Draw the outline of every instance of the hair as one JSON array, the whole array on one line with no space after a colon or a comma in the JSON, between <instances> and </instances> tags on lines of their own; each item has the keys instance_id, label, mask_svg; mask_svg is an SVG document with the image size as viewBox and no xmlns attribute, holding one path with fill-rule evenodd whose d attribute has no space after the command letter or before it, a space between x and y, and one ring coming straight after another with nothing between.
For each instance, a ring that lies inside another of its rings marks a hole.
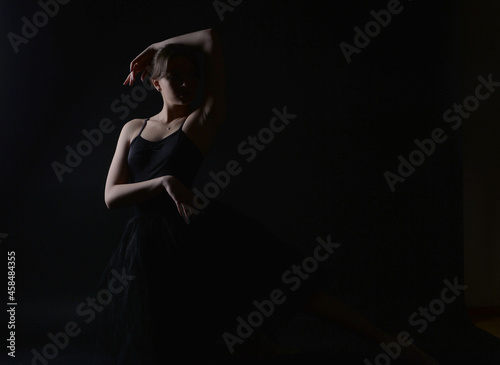
<instances>
[{"instance_id":1,"label":"hair","mask_svg":"<svg viewBox=\"0 0 500 365\"><path fill-rule=\"evenodd\" d=\"M150 81L154 80L158 80L166 76L167 70L168 60L174 58L183 56L189 59L194 65L197 77L201 76L200 75L199 64L195 54L191 47L183 44L177 43L172 43L165 46L157 51L151 63L151 68Z\"/></svg>"}]
</instances>

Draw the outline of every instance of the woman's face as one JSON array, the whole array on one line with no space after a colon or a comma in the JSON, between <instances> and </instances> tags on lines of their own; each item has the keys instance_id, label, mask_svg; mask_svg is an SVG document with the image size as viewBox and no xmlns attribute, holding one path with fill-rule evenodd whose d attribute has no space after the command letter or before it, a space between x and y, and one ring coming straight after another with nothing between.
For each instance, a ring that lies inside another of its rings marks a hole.
<instances>
[{"instance_id":1,"label":"woman's face","mask_svg":"<svg viewBox=\"0 0 500 365\"><path fill-rule=\"evenodd\" d=\"M168 60L166 76L158 80L158 85L161 89L162 96L166 102L172 105L186 105L192 102L196 93L199 81L196 68L192 61L188 58L184 56L177 56Z\"/></svg>"}]
</instances>

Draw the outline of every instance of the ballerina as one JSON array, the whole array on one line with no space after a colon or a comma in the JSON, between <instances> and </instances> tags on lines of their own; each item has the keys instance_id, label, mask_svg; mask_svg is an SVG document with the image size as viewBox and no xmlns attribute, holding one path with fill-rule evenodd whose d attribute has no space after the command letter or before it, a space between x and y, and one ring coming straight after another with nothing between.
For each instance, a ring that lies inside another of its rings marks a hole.
<instances>
[{"instance_id":1,"label":"ballerina","mask_svg":"<svg viewBox=\"0 0 500 365\"><path fill-rule=\"evenodd\" d=\"M109 268L125 268L136 277L111 307L113 321L112 349L113 363L163 363L167 336L174 336L179 340L172 343L169 350L186 355L193 354L193 348L210 353L215 343L220 343L215 352L219 356L222 333L235 323L236 315L244 313L252 299L267 294L275 282L268 280L297 257L290 249L254 221L222 203L213 202L201 212L196 206L191 188L197 172L225 119L226 111L224 62L221 42L215 29L205 29L153 43L132 60L124 85L133 85L139 76L144 81L147 75L163 99L163 108L151 117L131 120L123 126L109 170L105 187L105 204L111 209L135 205L135 215L127 224L120 243L111 260ZM304 311L336 325L341 325L376 344L393 342L397 339L348 306L331 296L318 273L282 311ZM437 364L437 362L414 345L410 344L401 349L400 358L407 359L407 364ZM201 103L194 103L201 75L197 54L204 56L204 88ZM286 347L268 340L268 348L276 352L287 353ZM238 229L246 233L236 242L228 230ZM234 354L243 353L250 347L241 345ZM200 285L201 278L210 285ZM259 266L259 276L254 270ZM256 331L257 335L266 331Z\"/></svg>"}]
</instances>

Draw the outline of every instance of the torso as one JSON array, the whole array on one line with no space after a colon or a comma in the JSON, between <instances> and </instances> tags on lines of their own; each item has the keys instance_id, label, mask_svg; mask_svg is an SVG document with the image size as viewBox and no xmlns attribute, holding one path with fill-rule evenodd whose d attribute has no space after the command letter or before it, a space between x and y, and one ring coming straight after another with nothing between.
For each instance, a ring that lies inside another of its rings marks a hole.
<instances>
[{"instance_id":1,"label":"torso","mask_svg":"<svg viewBox=\"0 0 500 365\"><path fill-rule=\"evenodd\" d=\"M180 118L172 122L170 130L158 120L149 119L146 127L141 133L141 137L146 140L155 142L160 141L177 132L182 125L182 131L204 155L206 155L211 145L212 141L215 136L216 130L212 131L196 122L193 118L190 118L191 114L186 117ZM139 134L146 118L142 119L135 119L131 121L132 127L132 131L129 136L129 145Z\"/></svg>"},{"instance_id":2,"label":"torso","mask_svg":"<svg viewBox=\"0 0 500 365\"><path fill-rule=\"evenodd\" d=\"M138 124L135 120L130 123L128 135L134 135L128 147L127 155L128 173L128 182L139 182L148 180L167 175L172 175L176 177L187 186L191 186L198 170L205 156L202 150L190 139L182 127L187 123L179 123L176 128L172 127L177 123L173 124L169 133L159 134L153 133L161 131L160 127L167 128L163 126L155 126L147 133L149 126L156 124L150 120L139 120ZM141 125L140 131L135 132L137 124ZM130 132L134 130L135 134Z\"/></svg>"}]
</instances>

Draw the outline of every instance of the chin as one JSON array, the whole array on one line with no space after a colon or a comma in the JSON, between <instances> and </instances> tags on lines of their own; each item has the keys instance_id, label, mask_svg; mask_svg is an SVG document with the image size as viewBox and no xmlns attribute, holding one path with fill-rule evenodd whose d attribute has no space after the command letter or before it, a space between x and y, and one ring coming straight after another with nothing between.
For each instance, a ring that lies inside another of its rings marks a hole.
<instances>
[{"instance_id":1,"label":"chin","mask_svg":"<svg viewBox=\"0 0 500 365\"><path fill-rule=\"evenodd\" d=\"M194 100L194 98L179 98L178 100L178 104L181 105L187 105L191 104Z\"/></svg>"},{"instance_id":2,"label":"chin","mask_svg":"<svg viewBox=\"0 0 500 365\"><path fill-rule=\"evenodd\" d=\"M185 106L190 105L193 101L193 99L191 98L187 99L175 98L167 102L167 104L174 106Z\"/></svg>"}]
</instances>

